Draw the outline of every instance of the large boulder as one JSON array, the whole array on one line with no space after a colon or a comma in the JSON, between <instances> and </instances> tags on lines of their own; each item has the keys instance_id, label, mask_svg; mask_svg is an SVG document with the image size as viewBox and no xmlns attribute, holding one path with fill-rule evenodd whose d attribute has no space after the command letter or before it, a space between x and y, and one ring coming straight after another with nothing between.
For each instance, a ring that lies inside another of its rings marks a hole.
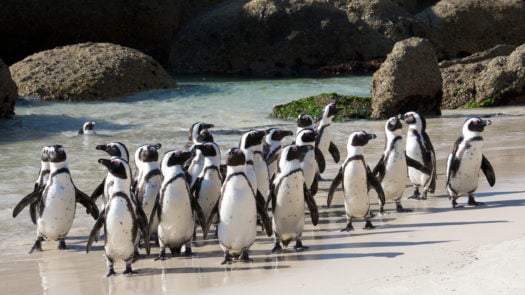
<instances>
[{"instance_id":1,"label":"large boulder","mask_svg":"<svg viewBox=\"0 0 525 295\"><path fill-rule=\"evenodd\" d=\"M428 40L420 38L410 38L396 43L393 49L379 69L374 74L372 80L371 92L372 104L372 118L387 118L391 116L409 111L416 111L428 115L439 115L442 95L442 81L436 56L433 48L431 44Z\"/></svg>"},{"instance_id":2,"label":"large boulder","mask_svg":"<svg viewBox=\"0 0 525 295\"><path fill-rule=\"evenodd\" d=\"M8 66L0 58L0 118L7 118L14 115L15 102L18 96L18 90L16 85L11 76L11 74Z\"/></svg>"},{"instance_id":3,"label":"large boulder","mask_svg":"<svg viewBox=\"0 0 525 295\"><path fill-rule=\"evenodd\" d=\"M443 94L442 107L450 109L461 107L468 104L481 105L502 105L512 103L521 103L525 102L525 43L507 55L502 54L494 56L487 54L479 53L478 56L488 56L484 59L466 58L446 67L441 68L443 83ZM487 52L497 52L494 48ZM499 51L503 53L506 51Z\"/></svg>"},{"instance_id":4,"label":"large boulder","mask_svg":"<svg viewBox=\"0 0 525 295\"><path fill-rule=\"evenodd\" d=\"M322 67L344 64L354 60L364 61L386 56L391 50L395 42L416 34L425 34L424 26L401 7L390 0L327 1L323 0L290 0L286 1L274 0L232 0L213 7L188 22L173 41L169 66L171 71L182 74L228 74L277 77L284 76L317 75Z\"/></svg>"},{"instance_id":5,"label":"large boulder","mask_svg":"<svg viewBox=\"0 0 525 295\"><path fill-rule=\"evenodd\" d=\"M119 97L131 93L155 89L175 87L175 80L151 57L133 49L109 43L83 43L75 45L61 47L37 53L28 57L21 61L14 64L10 67L13 79L18 86L20 96L32 96L47 100L63 100L67 101L88 100Z\"/></svg>"},{"instance_id":6,"label":"large boulder","mask_svg":"<svg viewBox=\"0 0 525 295\"><path fill-rule=\"evenodd\" d=\"M486 50L500 44L508 44L518 46L525 42L525 1L521 0L441 0L435 5L420 12L416 17L431 28L431 35L430 39L438 48L437 53L438 57L446 59L464 57L480 51Z\"/></svg>"}]
</instances>

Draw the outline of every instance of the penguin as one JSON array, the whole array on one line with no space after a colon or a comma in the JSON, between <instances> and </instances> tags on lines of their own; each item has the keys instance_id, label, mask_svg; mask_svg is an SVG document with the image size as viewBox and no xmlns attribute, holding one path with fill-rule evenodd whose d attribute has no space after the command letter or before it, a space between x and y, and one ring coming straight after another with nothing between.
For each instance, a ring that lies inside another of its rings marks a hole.
<instances>
[{"instance_id":1,"label":"penguin","mask_svg":"<svg viewBox=\"0 0 525 295\"><path fill-rule=\"evenodd\" d=\"M400 134L402 129L401 118L401 114L388 119L385 124L385 148L381 156L373 170L373 173L381 184L382 188L384 192L386 201L394 201L396 205L396 212L412 212L412 210L403 208L401 201L405 188L405 184L407 176L407 167L404 146L402 137ZM380 204L380 213L384 214L384 206Z\"/></svg>"},{"instance_id":2,"label":"penguin","mask_svg":"<svg viewBox=\"0 0 525 295\"><path fill-rule=\"evenodd\" d=\"M264 130L252 130L243 134L238 147L245 153L246 163L246 174L253 190L256 195L260 194L264 199L265 203L268 200L270 183L269 182L269 176L268 169L262 157L262 141L266 133Z\"/></svg>"},{"instance_id":3,"label":"penguin","mask_svg":"<svg viewBox=\"0 0 525 295\"><path fill-rule=\"evenodd\" d=\"M189 134L188 138L191 144L190 150L194 151L195 153L191 160L186 168L187 173L190 175L191 179L190 183L190 187L192 187L196 179L199 175L202 170L203 166L204 159L200 151L194 149L196 145L201 144L205 142L213 142L213 137L209 130L209 129L214 127L214 125L209 123L201 122L196 122L191 126L189 130Z\"/></svg>"},{"instance_id":4,"label":"penguin","mask_svg":"<svg viewBox=\"0 0 525 295\"><path fill-rule=\"evenodd\" d=\"M48 157L50 169L50 174L42 194L41 200L38 206L37 231L36 240L29 253L36 251L42 251L41 243L44 239L50 241L59 241L58 249L62 250L66 248L65 238L70 230L74 220L77 202L84 206L94 219L98 218L99 212L95 203L84 193L77 188L74 184L70 173L65 149L60 145L52 145L48 147Z\"/></svg>"},{"instance_id":5,"label":"penguin","mask_svg":"<svg viewBox=\"0 0 525 295\"><path fill-rule=\"evenodd\" d=\"M113 157L118 157L123 159L129 163L129 152L127 148L123 143L119 142L111 142L104 145L97 145L95 150L100 150L104 151ZM101 196L103 196L104 204L106 203L107 199L111 194L110 190L113 183L112 174L108 172L106 177L102 181L93 192L90 197L94 202Z\"/></svg>"},{"instance_id":6,"label":"penguin","mask_svg":"<svg viewBox=\"0 0 525 295\"><path fill-rule=\"evenodd\" d=\"M34 184L34 187L32 192L24 197L15 207L12 214L14 219L28 204L30 206L29 211L32 222L36 225L37 223L38 206L42 199L42 192L44 191L50 171L49 156L49 146L44 146L41 152L41 165L38 176Z\"/></svg>"},{"instance_id":7,"label":"penguin","mask_svg":"<svg viewBox=\"0 0 525 295\"><path fill-rule=\"evenodd\" d=\"M270 180L273 179L275 173L277 169L277 160L279 157L281 151L282 141L285 137L294 135L292 131L285 130L278 128L270 128L266 130L266 135L263 142L263 156L266 163L268 167L269 175Z\"/></svg>"},{"instance_id":8,"label":"penguin","mask_svg":"<svg viewBox=\"0 0 525 295\"><path fill-rule=\"evenodd\" d=\"M310 115L306 114L300 114L297 119L296 122L297 126L296 133L295 132L296 136L302 129L307 128L311 128L315 129L315 126L313 118Z\"/></svg>"},{"instance_id":9,"label":"penguin","mask_svg":"<svg viewBox=\"0 0 525 295\"><path fill-rule=\"evenodd\" d=\"M327 158L328 154L330 154L336 164L340 162L340 153L338 148L332 140L331 130L331 126L332 120L335 116L339 110L336 106L336 103L330 103L324 107L321 119L317 126L316 131L317 131L316 146L322 153L325 159ZM325 169L320 166L320 173L323 173Z\"/></svg>"},{"instance_id":10,"label":"penguin","mask_svg":"<svg viewBox=\"0 0 525 295\"><path fill-rule=\"evenodd\" d=\"M145 144L137 149L135 155L135 164L137 168L135 182L132 193L135 197L139 205L143 210L146 215L147 219L152 221L150 224L149 231L152 235L156 233L158 223L158 219L152 216L153 209L158 200L162 180L161 179L161 174L158 151L161 147L160 143L156 144Z\"/></svg>"},{"instance_id":11,"label":"penguin","mask_svg":"<svg viewBox=\"0 0 525 295\"><path fill-rule=\"evenodd\" d=\"M280 253L282 250L281 242L286 248L293 239L296 243L294 249L297 251L303 251L306 247L303 246L301 237L304 228L305 216L305 202L308 207L314 227L318 224L319 217L317 205L305 183L301 163L306 153L314 147L307 145L300 146L296 145L289 145L284 147L280 156L278 171L272 184L271 197L273 215L272 220L275 244L272 253Z\"/></svg>"},{"instance_id":12,"label":"penguin","mask_svg":"<svg viewBox=\"0 0 525 295\"><path fill-rule=\"evenodd\" d=\"M426 119L420 114L416 112L408 112L403 115L403 119L409 126L406 142L406 157L408 169L408 175L410 180L414 186L414 192L410 199L425 200L427 197L427 193L434 193L436 182L436 161L434 148L428 135L426 132ZM418 191L421 187L422 192Z\"/></svg>"},{"instance_id":13,"label":"penguin","mask_svg":"<svg viewBox=\"0 0 525 295\"><path fill-rule=\"evenodd\" d=\"M491 120L485 120L479 117L474 117L466 120L463 125L462 132L462 136L459 137L454 144L453 149L448 158L446 174L447 179L446 186L449 193L453 208L458 207L457 199L463 194L468 194L468 204L476 206L484 204L481 202L477 202L474 197L474 193L478 186L479 170L483 172L490 186L494 186L496 179L494 170L490 162L482 153L483 141L481 134L486 126L491 124Z\"/></svg>"},{"instance_id":14,"label":"penguin","mask_svg":"<svg viewBox=\"0 0 525 295\"><path fill-rule=\"evenodd\" d=\"M78 134L81 135L90 135L95 134L95 132L94 128L96 124L96 122L94 121L88 121L83 124L82 128L79 129Z\"/></svg>"},{"instance_id":15,"label":"penguin","mask_svg":"<svg viewBox=\"0 0 525 295\"><path fill-rule=\"evenodd\" d=\"M385 204L385 196L380 183L374 175L366 163L361 150L370 140L376 138L376 134L370 134L365 131L360 131L350 134L347 145L347 157L339 170L337 175L332 182L329 191L327 199L327 207L330 207L335 190L342 181L343 187L344 202L347 219L347 226L340 231L350 231L354 230L352 223L353 218L364 218L366 222L364 229L375 229L371 221L372 215L370 209L369 188L372 187L377 191L381 206Z\"/></svg>"},{"instance_id":16,"label":"penguin","mask_svg":"<svg viewBox=\"0 0 525 295\"><path fill-rule=\"evenodd\" d=\"M304 174L305 183L307 188L310 192L312 196L316 196L318 189L318 182L320 178L320 166L324 171L325 167L325 162L324 157L322 153L315 145L315 141L317 136L317 132L311 128L303 128L297 135L295 140L295 144L299 146L309 146L312 148L307 151L306 155L302 158L300 166Z\"/></svg>"},{"instance_id":17,"label":"penguin","mask_svg":"<svg viewBox=\"0 0 525 295\"><path fill-rule=\"evenodd\" d=\"M201 223L201 226L205 226L211 217L212 211L216 205L220 197L223 177L220 170L221 160L221 156L219 147L216 143L210 142L195 146L202 153L204 160L203 169L191 189L191 191L194 197L202 209L204 215L205 223Z\"/></svg>"},{"instance_id":18,"label":"penguin","mask_svg":"<svg viewBox=\"0 0 525 295\"><path fill-rule=\"evenodd\" d=\"M121 158L117 157L113 157L110 159L99 159L98 163L103 164L114 177L114 182L111 195L108 198L103 210L93 226L87 241L86 252L89 253L91 246L98 236L99 231L104 227L104 246L106 262L108 270L106 275L107 277L116 275L114 268L114 263L118 260L124 261L126 265L124 274L130 275L134 273L132 269L132 264L136 258L135 253L139 237L139 234L144 237L144 244L148 255L150 250L149 245L149 239L148 224L143 215L138 213L139 208L132 197L130 188L131 184L131 170L128 162Z\"/></svg>"},{"instance_id":19,"label":"penguin","mask_svg":"<svg viewBox=\"0 0 525 295\"><path fill-rule=\"evenodd\" d=\"M195 225L195 214L200 216L200 223L204 229L206 222L203 216L201 208L191 194L188 184L186 174L183 168L184 163L192 157L192 151L169 151L164 154L161 163L161 169L163 180L157 205L153 211L159 220L157 229L160 252L158 256L155 260L166 260L166 246L170 249L172 256L180 254L182 246L184 246L183 256L191 256L192 252L191 243ZM194 213L200 211L199 215Z\"/></svg>"},{"instance_id":20,"label":"penguin","mask_svg":"<svg viewBox=\"0 0 525 295\"><path fill-rule=\"evenodd\" d=\"M234 147L227 150L226 157L227 173L223 184L221 188L221 196L214 211L217 212L219 218L218 229L218 236L219 244L224 254L224 261L220 264L231 264L234 258L238 258L240 261L247 262L252 261L249 257L249 249L255 241L257 229L257 215L259 214L269 237L272 233L270 222L264 205L264 201L256 196L246 173L246 157L244 152L238 148Z\"/></svg>"}]
</instances>

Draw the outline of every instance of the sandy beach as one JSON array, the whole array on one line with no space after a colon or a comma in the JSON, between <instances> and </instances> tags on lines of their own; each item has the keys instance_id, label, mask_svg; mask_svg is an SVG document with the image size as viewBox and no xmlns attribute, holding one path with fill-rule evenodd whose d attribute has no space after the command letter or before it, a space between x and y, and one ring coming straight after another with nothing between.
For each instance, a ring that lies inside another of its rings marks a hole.
<instances>
[{"instance_id":1,"label":"sandy beach","mask_svg":"<svg viewBox=\"0 0 525 295\"><path fill-rule=\"evenodd\" d=\"M373 218L375 230L363 230L364 220L354 220L355 232L339 232L346 224L341 191L336 192L332 208L326 208L326 196L330 181L320 182L320 192L316 197L320 210L320 224L313 227L308 216L302 242L309 248L303 252L288 251L272 255L273 239L260 234L250 251L253 262L222 266L222 252L213 236L204 242L200 234L193 247L194 255L190 258L172 257L164 261L154 261L159 249L153 246L151 255L136 262L133 266L137 274L130 276L121 275L125 265L119 261L116 265L117 277L105 278L106 267L103 255L103 242L98 242L89 254L85 252L86 239L94 221L85 216L84 208L76 209L79 215L67 240L69 250L56 251L57 242L43 242L44 252L28 255L34 237L22 237L18 245L12 245L1 252L0 279L3 294L124 294L139 293L156 294L197 293L236 294L247 291L251 294L286 293L307 294L398 294L522 294L525 290L525 186L523 182L525 162L525 118L519 108L516 114L502 118L492 118L494 124L486 128L484 153L494 167L497 179L495 187L490 187L481 173L476 197L484 206L457 208L453 210L445 189L445 175L446 157L459 133L460 127L433 138L438 158L438 176L437 191L424 201L407 200L412 191L407 179L403 207L413 209L412 213L396 213L392 203L386 204L387 213ZM363 151L370 165L375 165L381 149L383 135L378 133L381 147ZM333 178L339 166L330 161L325 178ZM338 145L344 157L346 154L346 140L341 138ZM355 128L349 123L338 124L338 128ZM464 120L449 113L449 119L459 122ZM466 205L467 197L457 200L462 205ZM433 120L446 120L446 117L427 121L431 128ZM496 113L501 110L487 110L486 113ZM509 107L502 112L514 113ZM430 129L430 135L439 131ZM372 209L378 212L376 203Z\"/></svg>"}]
</instances>

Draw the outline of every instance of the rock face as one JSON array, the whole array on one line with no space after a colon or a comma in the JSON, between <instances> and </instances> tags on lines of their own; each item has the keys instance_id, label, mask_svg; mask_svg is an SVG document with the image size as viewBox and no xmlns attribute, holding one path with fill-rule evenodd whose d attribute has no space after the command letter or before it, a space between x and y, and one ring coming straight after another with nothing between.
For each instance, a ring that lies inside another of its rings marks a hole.
<instances>
[{"instance_id":1,"label":"rock face","mask_svg":"<svg viewBox=\"0 0 525 295\"><path fill-rule=\"evenodd\" d=\"M45 100L63 100L67 101L88 100L119 97L130 93L154 89L175 87L175 82L154 59L138 51L125 47L108 43L83 43L40 52L30 56L10 67L13 79L18 86L20 96L29 96L38 97Z\"/></svg>"},{"instance_id":2,"label":"rock face","mask_svg":"<svg viewBox=\"0 0 525 295\"><path fill-rule=\"evenodd\" d=\"M419 38L410 38L396 43L393 49L379 69L373 76L371 89L372 107L372 118L387 118L391 116L409 111L416 111L428 115L439 115L442 95L442 80L441 75L435 54L432 46L428 40Z\"/></svg>"},{"instance_id":3,"label":"rock face","mask_svg":"<svg viewBox=\"0 0 525 295\"><path fill-rule=\"evenodd\" d=\"M499 0L495 1L475 0L441 0L435 5L424 10L416 17L429 26L432 33L430 41L438 47L437 53L438 57L446 59L468 56L476 52L483 51L493 47L498 44L508 44L518 46L525 42L525 1L519 0Z\"/></svg>"},{"instance_id":4,"label":"rock face","mask_svg":"<svg viewBox=\"0 0 525 295\"><path fill-rule=\"evenodd\" d=\"M482 103L487 100L490 100L489 104L499 105L506 104L510 102L519 103L525 102L525 43L507 55L499 54L495 56L487 53L496 52L505 53L509 47L499 46L500 50L492 49L486 52L477 54L477 56L486 56L485 59L474 58L470 57L457 61L454 65L450 65L441 69L443 81L443 95L442 108L457 108L469 103Z\"/></svg>"},{"instance_id":5,"label":"rock face","mask_svg":"<svg viewBox=\"0 0 525 295\"><path fill-rule=\"evenodd\" d=\"M0 118L7 118L14 115L15 102L18 96L18 90L16 85L11 76L10 70L9 69L2 59L0 59Z\"/></svg>"},{"instance_id":6,"label":"rock face","mask_svg":"<svg viewBox=\"0 0 525 295\"><path fill-rule=\"evenodd\" d=\"M391 1L378 0L336 1L314 0L291 0L287 1L271 0L232 0L213 7L208 11L189 21L175 38L171 52L169 68L174 72L185 74L226 74L261 76L294 76L318 74L321 67L343 64L354 60L363 61L386 56L391 50L394 43L415 34L426 34L423 25L400 6Z\"/></svg>"}]
</instances>

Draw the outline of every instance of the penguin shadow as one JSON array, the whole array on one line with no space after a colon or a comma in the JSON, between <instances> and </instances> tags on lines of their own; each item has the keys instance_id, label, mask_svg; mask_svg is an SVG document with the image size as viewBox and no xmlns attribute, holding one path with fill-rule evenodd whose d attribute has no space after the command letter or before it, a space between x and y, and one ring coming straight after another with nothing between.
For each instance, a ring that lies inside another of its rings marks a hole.
<instances>
[{"instance_id":1,"label":"penguin shadow","mask_svg":"<svg viewBox=\"0 0 525 295\"><path fill-rule=\"evenodd\" d=\"M277 265L279 266L267 265L253 266L256 262L266 263L267 259L259 261L259 259L255 258L254 261L246 263L242 262L235 262L230 265L222 266L220 264L220 258L217 263L219 265L216 267L171 267L149 268L142 268L133 270L136 272L133 276L146 276L168 274L202 273L213 273L229 271L237 271L260 270L264 270L285 269L291 267L287 265Z\"/></svg>"},{"instance_id":2,"label":"penguin shadow","mask_svg":"<svg viewBox=\"0 0 525 295\"><path fill-rule=\"evenodd\" d=\"M506 223L509 221L503 220L495 220L491 221L481 220L479 221L468 221L446 222L432 222L428 223L406 224L388 224L383 227L386 229L409 228L429 227L452 226L459 226L477 224L483 224L502 223Z\"/></svg>"},{"instance_id":3,"label":"penguin shadow","mask_svg":"<svg viewBox=\"0 0 525 295\"><path fill-rule=\"evenodd\" d=\"M351 232L341 232L341 229L328 229L323 231L330 232L338 232L335 234L330 234L322 235L316 234L309 236L303 236L301 241L331 240L329 239L344 239L351 238L354 236L365 236L374 235L391 234L395 234L413 232L412 230L405 230L389 231L385 232L380 230L380 225L376 229L372 230L365 230L357 229Z\"/></svg>"}]
</instances>

